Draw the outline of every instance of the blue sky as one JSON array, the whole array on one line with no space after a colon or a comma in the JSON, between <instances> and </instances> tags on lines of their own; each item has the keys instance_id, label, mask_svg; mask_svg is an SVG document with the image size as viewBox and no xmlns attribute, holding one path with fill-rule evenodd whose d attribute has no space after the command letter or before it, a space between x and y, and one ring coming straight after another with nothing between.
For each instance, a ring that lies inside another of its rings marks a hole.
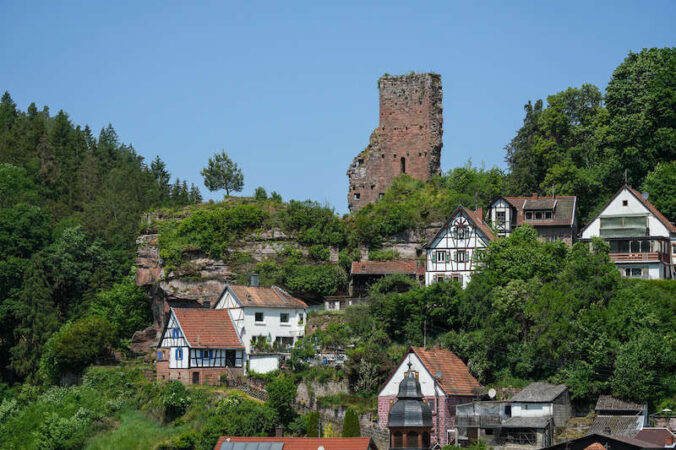
<instances>
[{"instance_id":1,"label":"blue sky","mask_svg":"<svg viewBox=\"0 0 676 450\"><path fill-rule=\"evenodd\" d=\"M470 157L475 165L504 167L504 147L522 124L524 103L588 81L604 88L614 69L630 50L676 45L676 1L639 1L417 2L411 1L271 2L85 1L41 2L0 0L0 91L8 90L23 110L32 102L68 112L75 123L90 125L95 131L111 122L122 139L148 160L159 154L174 176L198 184L206 197L221 198L204 189L199 172L210 155L224 148L245 172L245 195L260 185L285 197L329 202L339 213L347 210L347 166L364 147L378 120L377 80L383 73L440 72L444 90L444 143L442 171L465 164Z\"/></svg>"}]
</instances>

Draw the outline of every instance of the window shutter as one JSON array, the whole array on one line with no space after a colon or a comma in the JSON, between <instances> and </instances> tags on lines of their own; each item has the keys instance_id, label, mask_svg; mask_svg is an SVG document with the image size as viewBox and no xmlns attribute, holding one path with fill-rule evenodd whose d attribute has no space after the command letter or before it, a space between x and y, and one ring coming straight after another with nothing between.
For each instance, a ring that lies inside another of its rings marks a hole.
<instances>
[{"instance_id":1,"label":"window shutter","mask_svg":"<svg viewBox=\"0 0 676 450\"><path fill-rule=\"evenodd\" d=\"M437 252L432 252L432 262L435 263L437 262L436 253Z\"/></svg>"}]
</instances>

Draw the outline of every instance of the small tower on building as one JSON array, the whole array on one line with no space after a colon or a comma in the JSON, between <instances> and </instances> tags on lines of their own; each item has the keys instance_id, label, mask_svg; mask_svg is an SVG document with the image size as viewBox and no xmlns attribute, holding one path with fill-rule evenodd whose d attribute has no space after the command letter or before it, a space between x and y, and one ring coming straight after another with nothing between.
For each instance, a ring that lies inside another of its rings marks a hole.
<instances>
[{"instance_id":1,"label":"small tower on building","mask_svg":"<svg viewBox=\"0 0 676 450\"><path fill-rule=\"evenodd\" d=\"M390 448L394 450L401 449L429 449L431 445L430 433L433 427L432 410L423 400L421 386L409 362L407 372L399 386L399 390L396 401L391 408L388 417L388 426L390 433Z\"/></svg>"}]
</instances>

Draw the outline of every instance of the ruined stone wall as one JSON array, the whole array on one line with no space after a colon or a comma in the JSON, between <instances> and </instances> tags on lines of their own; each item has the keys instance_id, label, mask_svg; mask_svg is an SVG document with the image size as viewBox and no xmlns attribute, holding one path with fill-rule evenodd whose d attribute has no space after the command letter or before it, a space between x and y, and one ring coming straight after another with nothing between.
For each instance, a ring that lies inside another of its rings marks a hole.
<instances>
[{"instance_id":1,"label":"ruined stone wall","mask_svg":"<svg viewBox=\"0 0 676 450\"><path fill-rule=\"evenodd\" d=\"M353 160L347 173L349 180L348 203L350 211L354 212L375 201L387 191L395 177L404 172L417 179L428 180L431 175L440 173L440 160L443 130L441 77L437 74L426 73L400 76L384 76L379 80L380 98L380 125L371 133L369 145Z\"/></svg>"}]
</instances>

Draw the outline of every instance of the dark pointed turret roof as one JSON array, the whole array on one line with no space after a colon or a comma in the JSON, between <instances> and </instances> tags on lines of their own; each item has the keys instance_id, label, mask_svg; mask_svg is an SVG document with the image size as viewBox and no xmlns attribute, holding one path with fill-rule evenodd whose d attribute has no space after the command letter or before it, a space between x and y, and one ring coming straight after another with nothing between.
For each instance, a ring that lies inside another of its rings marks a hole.
<instances>
[{"instance_id":1,"label":"dark pointed turret roof","mask_svg":"<svg viewBox=\"0 0 676 450\"><path fill-rule=\"evenodd\" d=\"M388 417L388 427L427 427L431 428L433 425L431 408L424 402L421 387L419 382L411 368L410 360L408 364L409 369L399 386L398 399L391 408Z\"/></svg>"}]
</instances>

